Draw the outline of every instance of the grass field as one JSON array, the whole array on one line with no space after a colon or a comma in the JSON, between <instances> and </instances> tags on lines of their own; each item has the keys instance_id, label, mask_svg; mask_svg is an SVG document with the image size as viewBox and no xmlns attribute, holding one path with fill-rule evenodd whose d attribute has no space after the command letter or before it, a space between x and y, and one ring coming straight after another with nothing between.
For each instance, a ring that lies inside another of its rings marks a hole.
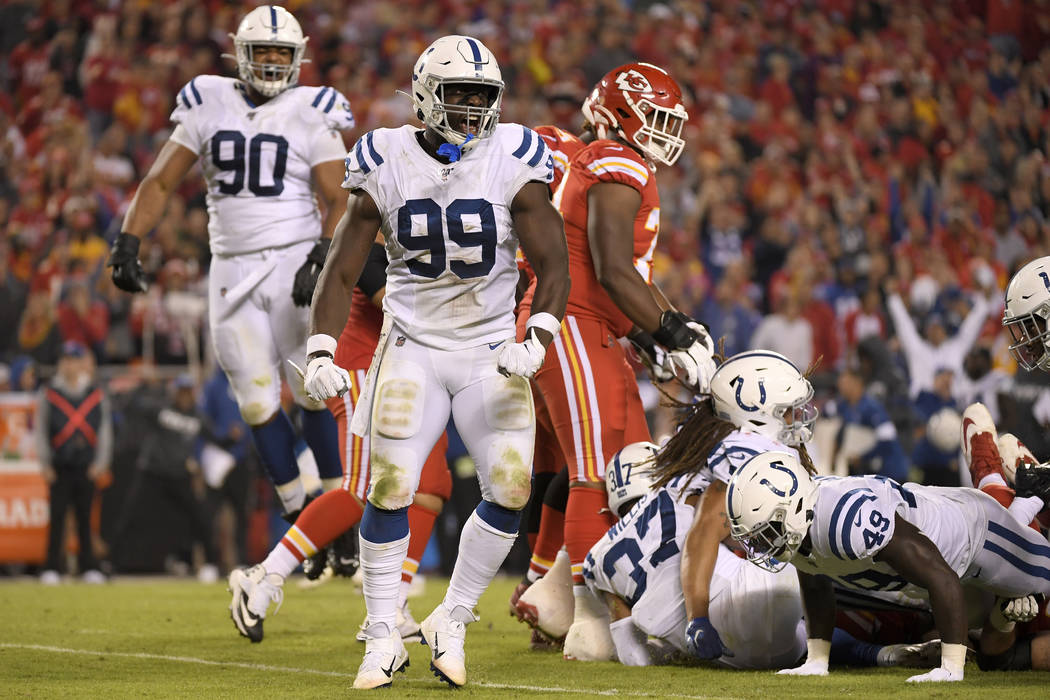
<instances>
[{"instance_id":1,"label":"grass field","mask_svg":"<svg viewBox=\"0 0 1050 700\"><path fill-rule=\"evenodd\" d=\"M227 614L228 596L223 585L202 586L194 581L124 579L105 586L66 585L48 589L33 581L0 583L0 697L75 698L176 697L304 698L341 696L349 692L364 647L352 638L364 613L363 601L346 580L337 580L315 589L303 590L290 581L282 611L266 620L266 639L257 646L238 636ZM472 697L575 697L591 695L697 698L830 698L835 697L1050 698L1050 673L982 673L971 664L963 684L907 686L903 680L915 671L886 669L865 671L833 670L831 677L814 679L777 677L770 672L737 672L711 668L628 668L612 663L566 662L558 654L529 652L527 630L507 615L506 606L514 581L498 580L478 605L482 620L469 628L467 640L468 686L456 692L448 689L430 674L428 649L410 644L411 668L394 683L396 697L421 697L453 692ZM424 596L411 602L420 620L440 599L446 582L430 579Z\"/></svg>"}]
</instances>

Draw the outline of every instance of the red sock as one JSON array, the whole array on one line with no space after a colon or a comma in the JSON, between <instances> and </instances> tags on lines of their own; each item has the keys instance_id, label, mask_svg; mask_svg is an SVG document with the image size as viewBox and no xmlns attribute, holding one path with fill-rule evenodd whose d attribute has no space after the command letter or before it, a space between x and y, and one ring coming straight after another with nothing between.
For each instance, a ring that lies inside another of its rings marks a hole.
<instances>
[{"instance_id":1,"label":"red sock","mask_svg":"<svg viewBox=\"0 0 1050 700\"><path fill-rule=\"evenodd\" d=\"M557 554L564 542L564 536L566 513L544 504L541 511L540 527L535 542L532 546L532 555L529 568L529 580L535 580L543 576L552 565Z\"/></svg>"},{"instance_id":2,"label":"red sock","mask_svg":"<svg viewBox=\"0 0 1050 700\"><path fill-rule=\"evenodd\" d=\"M411 582L418 569L419 564L430 538L435 521L439 513L414 503L409 506L408 513L410 536L407 557L403 565L402 574L402 582L406 584Z\"/></svg>"},{"instance_id":3,"label":"red sock","mask_svg":"<svg viewBox=\"0 0 1050 700\"><path fill-rule=\"evenodd\" d=\"M607 496L604 488L599 489L582 486L570 486L569 495L565 516L565 543L572 566L573 580L574 584L583 584L581 568L589 550L607 531L616 520L608 509Z\"/></svg>"},{"instance_id":4,"label":"red sock","mask_svg":"<svg viewBox=\"0 0 1050 700\"><path fill-rule=\"evenodd\" d=\"M1005 508L1009 508L1015 497L1014 490L1004 485L996 483L989 483L980 488L981 491L991 496Z\"/></svg>"},{"instance_id":5,"label":"red sock","mask_svg":"<svg viewBox=\"0 0 1050 700\"><path fill-rule=\"evenodd\" d=\"M302 561L300 547L294 547L287 541L296 528L306 536L317 550L322 549L347 530L357 524L361 519L363 510L351 493L339 487L320 496L306 507L296 520L295 527L289 530L282 542L291 551Z\"/></svg>"}]
</instances>

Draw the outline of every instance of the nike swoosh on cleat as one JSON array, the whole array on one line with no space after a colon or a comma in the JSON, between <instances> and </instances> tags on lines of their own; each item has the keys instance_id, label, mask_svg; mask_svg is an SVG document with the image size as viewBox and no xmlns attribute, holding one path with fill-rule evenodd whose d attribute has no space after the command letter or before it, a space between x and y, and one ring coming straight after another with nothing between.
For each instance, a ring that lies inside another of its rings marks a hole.
<instances>
[{"instance_id":1,"label":"nike swoosh on cleat","mask_svg":"<svg viewBox=\"0 0 1050 700\"><path fill-rule=\"evenodd\" d=\"M436 660L440 658L444 655L444 651L439 650L438 639L436 633L435 636L433 650L433 656L432 658Z\"/></svg>"},{"instance_id":2,"label":"nike swoosh on cleat","mask_svg":"<svg viewBox=\"0 0 1050 700\"><path fill-rule=\"evenodd\" d=\"M242 596L240 600L240 609L242 620L249 626L254 626L261 618L250 611L247 606L247 595L242 593Z\"/></svg>"},{"instance_id":3,"label":"nike swoosh on cleat","mask_svg":"<svg viewBox=\"0 0 1050 700\"><path fill-rule=\"evenodd\" d=\"M488 347L492 350L493 350L500 346L505 341L500 341L496 343L492 343L488 344Z\"/></svg>"},{"instance_id":4,"label":"nike swoosh on cleat","mask_svg":"<svg viewBox=\"0 0 1050 700\"><path fill-rule=\"evenodd\" d=\"M394 670L394 665L396 661L396 657L391 660L390 668L380 668L388 678L392 677L392 674Z\"/></svg>"}]
</instances>

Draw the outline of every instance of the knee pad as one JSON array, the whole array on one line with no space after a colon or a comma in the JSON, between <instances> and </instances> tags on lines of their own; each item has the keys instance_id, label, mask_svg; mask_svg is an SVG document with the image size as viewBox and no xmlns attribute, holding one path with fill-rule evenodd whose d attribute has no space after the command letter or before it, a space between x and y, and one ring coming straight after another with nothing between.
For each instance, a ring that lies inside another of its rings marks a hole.
<instances>
[{"instance_id":1,"label":"knee pad","mask_svg":"<svg viewBox=\"0 0 1050 700\"><path fill-rule=\"evenodd\" d=\"M529 430L532 434L529 441L534 443L535 421L532 393L528 380L518 376L505 377L501 376L493 376L482 381L482 395L486 420L491 429L503 431L522 431ZM531 464L531 448L529 461Z\"/></svg>"},{"instance_id":2,"label":"knee pad","mask_svg":"<svg viewBox=\"0 0 1050 700\"><path fill-rule=\"evenodd\" d=\"M983 671L1010 671L1031 670L1032 666L1031 651L1031 637L1018 639L1011 648L1001 654L991 655L982 652L979 645L976 657L978 667Z\"/></svg>"},{"instance_id":3,"label":"knee pad","mask_svg":"<svg viewBox=\"0 0 1050 700\"><path fill-rule=\"evenodd\" d=\"M419 473L416 452L411 447L382 445L374 446L370 458L370 483L368 501L378 508L385 510L395 510L408 507L412 501Z\"/></svg>"},{"instance_id":4,"label":"knee pad","mask_svg":"<svg viewBox=\"0 0 1050 700\"><path fill-rule=\"evenodd\" d=\"M415 435L421 427L424 402L425 375L422 367L415 363L402 360L387 360L383 365L375 392L373 411L373 427L381 436L393 439L406 439Z\"/></svg>"},{"instance_id":5,"label":"knee pad","mask_svg":"<svg viewBox=\"0 0 1050 700\"><path fill-rule=\"evenodd\" d=\"M531 492L531 445L519 436L512 437L498 437L489 445L487 458L488 470L482 481L483 498L510 510L521 510L528 502Z\"/></svg>"}]
</instances>

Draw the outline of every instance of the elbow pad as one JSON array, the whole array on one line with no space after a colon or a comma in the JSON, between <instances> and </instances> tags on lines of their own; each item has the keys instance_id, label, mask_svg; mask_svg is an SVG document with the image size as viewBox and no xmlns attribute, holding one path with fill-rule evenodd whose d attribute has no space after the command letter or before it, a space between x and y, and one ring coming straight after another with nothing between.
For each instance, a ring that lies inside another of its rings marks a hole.
<instances>
[{"instance_id":1,"label":"elbow pad","mask_svg":"<svg viewBox=\"0 0 1050 700\"><path fill-rule=\"evenodd\" d=\"M376 293L386 286L386 277L387 259L384 246L378 242L373 244L356 286L371 299Z\"/></svg>"}]
</instances>

